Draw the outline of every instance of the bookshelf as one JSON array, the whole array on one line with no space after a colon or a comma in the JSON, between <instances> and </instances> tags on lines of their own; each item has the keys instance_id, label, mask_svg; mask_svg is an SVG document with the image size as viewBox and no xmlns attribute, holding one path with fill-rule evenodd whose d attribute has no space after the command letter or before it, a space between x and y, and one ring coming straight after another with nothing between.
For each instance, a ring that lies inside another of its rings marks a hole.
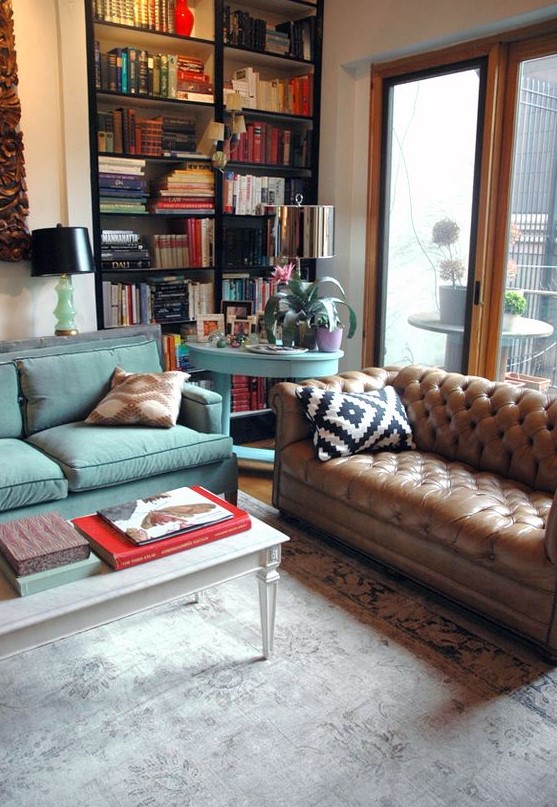
<instances>
[{"instance_id":1,"label":"bookshelf","mask_svg":"<svg viewBox=\"0 0 557 807\"><path fill-rule=\"evenodd\" d=\"M219 312L224 299L253 299L253 310L261 309L272 288L269 279L274 257L267 250L269 220L264 204L293 203L300 192L306 204L317 204L323 0L243 0L237 3L220 0L189 0L195 24L188 38L173 33L173 0L86 0L93 205L93 244L97 268L96 301L99 328L118 326L154 319L178 344L178 334L194 335L196 315ZM222 171L212 168L209 150L201 138L212 120L225 125L223 149L229 161ZM232 136L234 113L244 116L245 132ZM311 260L302 266L310 280L316 276ZM231 112L230 96L241 97L241 108Z\"/></svg>"}]
</instances>

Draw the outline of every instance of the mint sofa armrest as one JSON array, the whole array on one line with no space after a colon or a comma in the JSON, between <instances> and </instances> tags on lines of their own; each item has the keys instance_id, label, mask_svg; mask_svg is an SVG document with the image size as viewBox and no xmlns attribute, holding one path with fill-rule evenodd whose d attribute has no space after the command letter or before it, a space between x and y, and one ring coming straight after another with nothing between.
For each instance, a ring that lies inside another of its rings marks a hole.
<instances>
[{"instance_id":1,"label":"mint sofa armrest","mask_svg":"<svg viewBox=\"0 0 557 807\"><path fill-rule=\"evenodd\" d=\"M182 393L182 400L179 417L179 423L196 431L204 433L222 433L222 397L216 392L191 384L185 384Z\"/></svg>"}]
</instances>

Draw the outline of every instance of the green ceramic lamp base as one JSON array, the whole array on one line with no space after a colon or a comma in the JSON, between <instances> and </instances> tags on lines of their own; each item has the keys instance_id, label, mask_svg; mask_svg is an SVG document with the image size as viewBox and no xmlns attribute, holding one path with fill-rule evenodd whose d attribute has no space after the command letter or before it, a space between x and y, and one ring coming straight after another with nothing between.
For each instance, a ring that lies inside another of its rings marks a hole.
<instances>
[{"instance_id":1,"label":"green ceramic lamp base","mask_svg":"<svg viewBox=\"0 0 557 807\"><path fill-rule=\"evenodd\" d=\"M73 304L73 288L70 274L62 274L55 288L58 296L58 300L54 313L57 319L55 330L55 335L75 335L78 331L75 322L76 310Z\"/></svg>"}]
</instances>

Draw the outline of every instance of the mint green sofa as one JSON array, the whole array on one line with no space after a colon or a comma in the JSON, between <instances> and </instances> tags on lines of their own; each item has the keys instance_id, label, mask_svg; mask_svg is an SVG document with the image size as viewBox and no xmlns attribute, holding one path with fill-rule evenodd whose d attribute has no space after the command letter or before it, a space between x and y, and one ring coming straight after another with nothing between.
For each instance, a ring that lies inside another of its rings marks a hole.
<instances>
[{"instance_id":1,"label":"mint green sofa","mask_svg":"<svg viewBox=\"0 0 557 807\"><path fill-rule=\"evenodd\" d=\"M159 325L101 331L65 337L46 337L0 343L0 522L46 511L55 511L67 518L94 512L99 508L183 486L199 484L235 503L238 483L237 464L230 437L221 433L221 397L216 393L185 383L178 425L170 428L85 425L84 419L109 390L113 370L117 365L129 372L161 372L161 342Z\"/></svg>"}]
</instances>

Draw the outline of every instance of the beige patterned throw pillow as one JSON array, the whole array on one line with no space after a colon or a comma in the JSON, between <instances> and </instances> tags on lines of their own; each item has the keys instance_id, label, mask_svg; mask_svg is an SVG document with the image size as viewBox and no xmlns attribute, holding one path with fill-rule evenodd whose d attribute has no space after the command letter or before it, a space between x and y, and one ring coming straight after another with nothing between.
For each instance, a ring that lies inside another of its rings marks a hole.
<instances>
[{"instance_id":1,"label":"beige patterned throw pillow","mask_svg":"<svg viewBox=\"0 0 557 807\"><path fill-rule=\"evenodd\" d=\"M180 371L171 371L159 373L139 373L131 374L116 366L111 381L111 390L99 403L86 419L85 423L99 425L141 425L159 427L170 427L176 424L180 408L182 388L189 375Z\"/></svg>"}]
</instances>

